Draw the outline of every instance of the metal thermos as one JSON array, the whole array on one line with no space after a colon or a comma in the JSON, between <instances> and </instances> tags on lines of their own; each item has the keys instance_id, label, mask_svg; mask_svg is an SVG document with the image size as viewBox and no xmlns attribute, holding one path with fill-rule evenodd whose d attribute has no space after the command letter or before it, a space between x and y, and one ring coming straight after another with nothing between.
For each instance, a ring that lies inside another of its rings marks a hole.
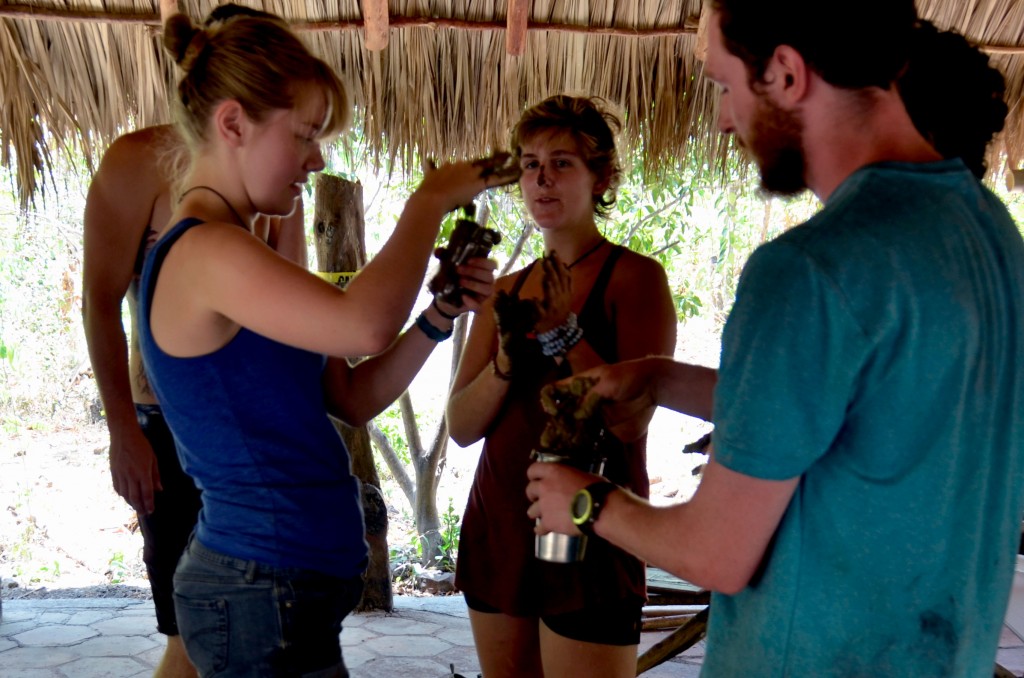
<instances>
[{"instance_id":1,"label":"metal thermos","mask_svg":"<svg viewBox=\"0 0 1024 678\"><path fill-rule=\"evenodd\" d=\"M539 559L550 562L559 563L569 563L581 561L585 555L587 540L587 535L580 535L572 536L551 532L544 535L536 535L535 540L535 556ZM539 462L570 463L570 458L566 456L543 452L534 451L533 458ZM601 459L581 469L601 476L604 471L605 460Z\"/></svg>"}]
</instances>

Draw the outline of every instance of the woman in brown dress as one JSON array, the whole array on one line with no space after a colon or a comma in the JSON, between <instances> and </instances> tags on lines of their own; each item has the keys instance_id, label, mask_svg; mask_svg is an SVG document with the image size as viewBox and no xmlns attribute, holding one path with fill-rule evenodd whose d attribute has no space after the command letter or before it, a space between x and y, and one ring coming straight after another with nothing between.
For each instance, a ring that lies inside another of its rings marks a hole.
<instances>
[{"instance_id":1,"label":"woman in brown dress","mask_svg":"<svg viewBox=\"0 0 1024 678\"><path fill-rule=\"evenodd\" d=\"M466 598L481 667L485 676L634 676L645 587L644 564L600 539L591 539L584 562L566 564L535 559L533 523L527 516L526 471L546 420L538 399L542 386L598 365L651 355L671 355L675 346L676 318L665 272L657 262L607 241L596 224L614 201L614 188L619 175L613 128L620 124L593 99L556 95L525 111L512 133L512 149L520 156L522 196L543 237L549 256L499 280L495 288L520 299L537 299L538 318L525 342L533 342L530 360L510 361L495 314L485 308L476 316L447 407L451 437L462 446L486 439L463 519L456 581ZM606 463L605 476L641 496L648 494L644 437L618 445Z\"/></svg>"}]
</instances>

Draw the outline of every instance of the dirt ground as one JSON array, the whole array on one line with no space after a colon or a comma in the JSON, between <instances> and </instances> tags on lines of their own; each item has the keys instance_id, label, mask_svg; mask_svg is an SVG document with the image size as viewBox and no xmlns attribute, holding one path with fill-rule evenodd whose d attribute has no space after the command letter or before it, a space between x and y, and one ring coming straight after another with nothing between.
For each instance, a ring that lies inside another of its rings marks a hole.
<instances>
[{"instance_id":1,"label":"dirt ground","mask_svg":"<svg viewBox=\"0 0 1024 678\"><path fill-rule=\"evenodd\" d=\"M106 456L107 439L105 426L98 424L69 430L27 431L8 438L0 449L0 569L3 580L5 598L15 598L42 587L76 588L114 584L146 587L145 573L141 563L142 542L134 512L112 490Z\"/></svg>"}]
</instances>

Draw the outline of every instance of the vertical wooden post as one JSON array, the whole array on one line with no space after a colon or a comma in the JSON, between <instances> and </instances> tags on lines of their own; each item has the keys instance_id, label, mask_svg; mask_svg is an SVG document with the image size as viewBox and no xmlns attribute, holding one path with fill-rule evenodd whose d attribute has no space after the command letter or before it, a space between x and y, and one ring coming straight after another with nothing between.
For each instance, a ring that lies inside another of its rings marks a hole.
<instances>
[{"instance_id":1,"label":"vertical wooden post","mask_svg":"<svg viewBox=\"0 0 1024 678\"><path fill-rule=\"evenodd\" d=\"M694 54L695 58L703 63L706 59L708 46L708 26L711 14L711 10L708 6L707 2L702 3L699 19Z\"/></svg>"},{"instance_id":2,"label":"vertical wooden post","mask_svg":"<svg viewBox=\"0 0 1024 678\"><path fill-rule=\"evenodd\" d=\"M172 16L180 12L178 5L178 0L160 0L159 4L161 20L161 24L166 24L167 20Z\"/></svg>"},{"instance_id":3,"label":"vertical wooden post","mask_svg":"<svg viewBox=\"0 0 1024 678\"><path fill-rule=\"evenodd\" d=\"M525 52L530 4L530 0L509 0L507 9L506 30L506 50L509 55L520 56Z\"/></svg>"},{"instance_id":4,"label":"vertical wooden post","mask_svg":"<svg viewBox=\"0 0 1024 678\"><path fill-rule=\"evenodd\" d=\"M358 271L366 262L363 197L361 184L320 172L315 185L314 231L318 271L335 273ZM393 604L387 535L388 523L387 512L374 462L370 437L366 426L352 428L334 419L335 425L342 436L351 456L353 473L361 482L361 495L370 554L363 597L357 609L361 611L381 609L391 612Z\"/></svg>"},{"instance_id":5,"label":"vertical wooden post","mask_svg":"<svg viewBox=\"0 0 1024 678\"><path fill-rule=\"evenodd\" d=\"M360 4L363 16L364 26L364 46L369 51L380 51L388 46L389 34L389 17L387 0L361 0Z\"/></svg>"}]
</instances>

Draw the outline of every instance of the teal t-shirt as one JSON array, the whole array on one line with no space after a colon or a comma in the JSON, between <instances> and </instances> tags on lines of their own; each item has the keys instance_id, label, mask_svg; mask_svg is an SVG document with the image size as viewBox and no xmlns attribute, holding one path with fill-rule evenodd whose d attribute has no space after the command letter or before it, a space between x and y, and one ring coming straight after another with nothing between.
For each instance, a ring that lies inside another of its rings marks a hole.
<instances>
[{"instance_id":1,"label":"teal t-shirt","mask_svg":"<svg viewBox=\"0 0 1024 678\"><path fill-rule=\"evenodd\" d=\"M1024 481L1024 243L1005 207L957 161L922 165L882 164L864 168L847 179L816 217L756 250L745 267L725 332L714 416L716 461L736 472L763 479L801 479L758 573L742 593L713 596L704 676L991 676L1019 538Z\"/></svg>"}]
</instances>

